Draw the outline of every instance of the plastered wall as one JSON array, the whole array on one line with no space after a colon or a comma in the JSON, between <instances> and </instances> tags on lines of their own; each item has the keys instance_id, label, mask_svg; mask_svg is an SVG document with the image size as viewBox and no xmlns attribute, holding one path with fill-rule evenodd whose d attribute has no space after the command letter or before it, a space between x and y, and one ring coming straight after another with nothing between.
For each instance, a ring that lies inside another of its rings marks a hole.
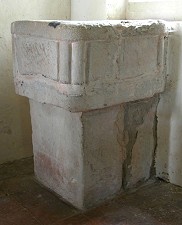
<instances>
[{"instance_id":1,"label":"plastered wall","mask_svg":"<svg viewBox=\"0 0 182 225\"><path fill-rule=\"evenodd\" d=\"M117 20L126 19L126 1L124 0L119 0L121 1L115 0L72 0L71 3L71 19L74 20L104 20L108 19Z\"/></svg>"},{"instance_id":2,"label":"plastered wall","mask_svg":"<svg viewBox=\"0 0 182 225\"><path fill-rule=\"evenodd\" d=\"M29 111L29 106L28 99L19 96L15 94L13 82L12 63L11 31L10 30L11 22L19 20L33 20L54 19L52 20L61 19L70 19L70 0L56 0L52 1L48 0L13 0L1 0L0 3L0 164L5 162L27 157L32 155L31 130L31 125Z\"/></svg>"},{"instance_id":3,"label":"plastered wall","mask_svg":"<svg viewBox=\"0 0 182 225\"><path fill-rule=\"evenodd\" d=\"M182 8L182 2L177 0L175 4L171 1L166 3L162 2L158 3L154 2L146 3L132 3L128 5L127 12L127 19L163 19L171 21L179 21L177 22L169 22L169 27L171 30L170 34L168 38L168 45L167 49L168 53L167 62L167 70L166 85L164 93L161 94L159 98L159 104L158 104L156 117L157 121L157 131L156 154L155 162L156 172L157 176L174 184L182 186L182 137L182 69L182 16L181 12Z\"/></svg>"},{"instance_id":4,"label":"plastered wall","mask_svg":"<svg viewBox=\"0 0 182 225\"><path fill-rule=\"evenodd\" d=\"M181 15L182 5L182 1L180 0L176 0L168 1L170 0L162 1L149 1L136 1L124 0L127 1L126 16L129 19L162 19L172 21L177 21L182 19L182 13Z\"/></svg>"},{"instance_id":5,"label":"plastered wall","mask_svg":"<svg viewBox=\"0 0 182 225\"><path fill-rule=\"evenodd\" d=\"M181 139L182 133L182 62L182 21L177 23L172 23L173 31L169 36L168 47L168 58L167 63L168 67L167 72L167 80L165 92L161 94L157 112L158 128L157 130L158 134L157 155L156 160L157 176L169 181L172 183L182 186L182 137Z\"/></svg>"}]
</instances>

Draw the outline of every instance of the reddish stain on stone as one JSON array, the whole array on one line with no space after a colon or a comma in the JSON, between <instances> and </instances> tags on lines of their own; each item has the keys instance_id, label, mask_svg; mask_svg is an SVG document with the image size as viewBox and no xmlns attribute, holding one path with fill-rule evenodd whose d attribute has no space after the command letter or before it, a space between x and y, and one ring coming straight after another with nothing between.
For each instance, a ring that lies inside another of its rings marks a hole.
<instances>
[{"instance_id":1,"label":"reddish stain on stone","mask_svg":"<svg viewBox=\"0 0 182 225\"><path fill-rule=\"evenodd\" d=\"M64 172L62 167L61 169L61 164L57 162L54 158L52 158L46 154L38 152L35 156L35 164L38 171L38 172L46 175L46 177L50 177L50 179L54 180L55 184L65 183L64 182Z\"/></svg>"}]
</instances>

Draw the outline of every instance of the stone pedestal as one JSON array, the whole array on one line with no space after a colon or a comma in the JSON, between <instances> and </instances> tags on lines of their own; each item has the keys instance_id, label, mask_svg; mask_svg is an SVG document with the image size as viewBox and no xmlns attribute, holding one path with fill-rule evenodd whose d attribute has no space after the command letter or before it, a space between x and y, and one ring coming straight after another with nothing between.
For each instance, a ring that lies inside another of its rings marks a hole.
<instances>
[{"instance_id":1,"label":"stone pedestal","mask_svg":"<svg viewBox=\"0 0 182 225\"><path fill-rule=\"evenodd\" d=\"M30 104L33 135L33 142L35 166L35 173L39 181L76 207L83 209L93 206L116 194L123 188L132 187L141 181L149 178L152 170L155 147L155 115L158 98L156 94L164 90L165 81L164 58L164 46L165 26L161 22L151 21L113 21L91 22L41 21L20 21L12 24L14 59L14 80L17 93L30 98Z\"/></svg>"},{"instance_id":2,"label":"stone pedestal","mask_svg":"<svg viewBox=\"0 0 182 225\"><path fill-rule=\"evenodd\" d=\"M46 186L53 190L75 206L79 208L89 207L107 198L120 191L122 184L122 159L121 148L117 140L117 126L114 124L121 107L109 108L92 112L82 113L72 113L59 107L39 103L31 100L30 102L33 134L33 143L35 163L35 173L38 179Z\"/></svg>"}]
</instances>

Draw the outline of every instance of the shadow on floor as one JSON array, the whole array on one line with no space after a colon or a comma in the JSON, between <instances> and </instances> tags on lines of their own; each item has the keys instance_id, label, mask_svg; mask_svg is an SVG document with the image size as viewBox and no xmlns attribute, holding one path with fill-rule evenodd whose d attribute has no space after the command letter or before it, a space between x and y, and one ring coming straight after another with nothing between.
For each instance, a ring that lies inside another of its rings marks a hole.
<instances>
[{"instance_id":1,"label":"shadow on floor","mask_svg":"<svg viewBox=\"0 0 182 225\"><path fill-rule=\"evenodd\" d=\"M182 188L160 181L156 181L144 186L137 190L123 194L112 200L96 208L86 212L82 212L64 203L56 196L37 183L33 174L33 165L32 158L30 158L11 163L5 164L0 166L0 225L182 225Z\"/></svg>"}]
</instances>

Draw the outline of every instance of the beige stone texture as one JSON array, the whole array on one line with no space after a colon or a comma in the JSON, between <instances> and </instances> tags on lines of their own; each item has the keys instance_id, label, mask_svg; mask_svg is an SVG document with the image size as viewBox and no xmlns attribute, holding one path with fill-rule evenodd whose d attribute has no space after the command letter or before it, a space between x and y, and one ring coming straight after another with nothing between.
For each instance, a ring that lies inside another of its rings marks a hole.
<instances>
[{"instance_id":1,"label":"beige stone texture","mask_svg":"<svg viewBox=\"0 0 182 225\"><path fill-rule=\"evenodd\" d=\"M148 180L151 176L154 169L153 161L156 145L156 125L155 120L156 106L158 102L158 96L149 99L131 103L127 103L113 107L86 112L72 113L59 107L40 103L30 100L31 115L33 134L34 160L35 162L35 174L38 180L47 187L59 195L66 201L81 209L90 208L112 197L125 189L132 188Z\"/></svg>"},{"instance_id":2,"label":"beige stone texture","mask_svg":"<svg viewBox=\"0 0 182 225\"><path fill-rule=\"evenodd\" d=\"M165 81L164 66L163 62L164 54L164 46L165 24L157 21L126 21L77 22L55 21L20 21L12 24L12 30L14 46L14 79L16 92L21 95L26 96L39 102L44 103L52 104L73 112L83 111L97 109L119 104L125 102L151 97L156 93L161 93L164 89Z\"/></svg>"},{"instance_id":3,"label":"beige stone texture","mask_svg":"<svg viewBox=\"0 0 182 225\"><path fill-rule=\"evenodd\" d=\"M16 92L30 99L30 106L33 136L33 143L35 167L35 174L40 182L62 197L66 201L81 209L92 207L112 197L124 189L133 187L150 178L154 169L154 158L156 147L156 109L158 102L158 94L164 90L165 82L165 62L164 39L166 32L164 23L157 21L105 21L95 22L37 21L19 21L12 24L14 63L14 80Z\"/></svg>"}]
</instances>

